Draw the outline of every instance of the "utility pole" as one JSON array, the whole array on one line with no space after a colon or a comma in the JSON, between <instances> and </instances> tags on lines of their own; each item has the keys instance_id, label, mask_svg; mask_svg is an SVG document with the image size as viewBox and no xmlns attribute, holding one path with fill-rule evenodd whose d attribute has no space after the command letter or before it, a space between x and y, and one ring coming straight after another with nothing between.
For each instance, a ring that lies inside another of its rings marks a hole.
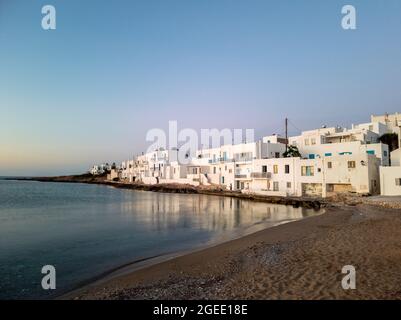
<instances>
[{"instance_id":1,"label":"utility pole","mask_svg":"<svg viewBox=\"0 0 401 320\"><path fill-rule=\"evenodd\" d=\"M288 118L285 118L285 136L286 142L285 140L286 148L286 153L288 150Z\"/></svg>"}]
</instances>

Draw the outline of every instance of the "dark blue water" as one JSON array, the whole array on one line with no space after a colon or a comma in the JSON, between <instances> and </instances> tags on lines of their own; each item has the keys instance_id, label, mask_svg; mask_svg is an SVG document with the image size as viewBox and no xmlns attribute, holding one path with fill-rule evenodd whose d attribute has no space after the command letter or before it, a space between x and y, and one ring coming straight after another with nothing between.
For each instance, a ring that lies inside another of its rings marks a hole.
<instances>
[{"instance_id":1,"label":"dark blue water","mask_svg":"<svg viewBox=\"0 0 401 320\"><path fill-rule=\"evenodd\" d=\"M62 293L113 268L135 260L196 247L222 241L276 224L299 219L317 213L311 210L205 195L166 194L118 189L104 186L77 184L8 181L0 180L0 299L44 298ZM57 290L44 291L41 286L41 268L45 265L55 265L57 276Z\"/></svg>"}]
</instances>

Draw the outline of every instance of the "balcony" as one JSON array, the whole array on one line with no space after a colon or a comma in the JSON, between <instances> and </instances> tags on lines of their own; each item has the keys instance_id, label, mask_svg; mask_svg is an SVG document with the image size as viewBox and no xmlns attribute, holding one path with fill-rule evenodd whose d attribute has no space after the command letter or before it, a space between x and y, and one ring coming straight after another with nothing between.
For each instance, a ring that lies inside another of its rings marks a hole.
<instances>
[{"instance_id":1,"label":"balcony","mask_svg":"<svg viewBox=\"0 0 401 320\"><path fill-rule=\"evenodd\" d=\"M257 179L267 179L271 177L271 173L269 172L252 172L251 175L252 178Z\"/></svg>"},{"instance_id":2,"label":"balcony","mask_svg":"<svg viewBox=\"0 0 401 320\"><path fill-rule=\"evenodd\" d=\"M249 162L253 161L254 158L252 157L237 157L233 159L233 161L238 162Z\"/></svg>"},{"instance_id":3,"label":"balcony","mask_svg":"<svg viewBox=\"0 0 401 320\"><path fill-rule=\"evenodd\" d=\"M222 163L227 162L233 162L234 159L226 158L223 157L221 158L212 159L208 160L209 165L210 164L219 163L224 162Z\"/></svg>"},{"instance_id":4,"label":"balcony","mask_svg":"<svg viewBox=\"0 0 401 320\"><path fill-rule=\"evenodd\" d=\"M247 174L235 174L235 179L246 179L248 177Z\"/></svg>"}]
</instances>

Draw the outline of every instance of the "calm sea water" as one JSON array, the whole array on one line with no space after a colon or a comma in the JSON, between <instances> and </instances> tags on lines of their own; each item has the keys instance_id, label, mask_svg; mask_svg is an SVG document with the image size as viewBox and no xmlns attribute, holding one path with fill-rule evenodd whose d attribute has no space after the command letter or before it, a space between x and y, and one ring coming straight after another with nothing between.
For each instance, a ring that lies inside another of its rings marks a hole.
<instances>
[{"instance_id":1,"label":"calm sea water","mask_svg":"<svg viewBox=\"0 0 401 320\"><path fill-rule=\"evenodd\" d=\"M197 247L227 240L277 224L299 219L317 213L312 210L260 203L222 197L201 195L169 194L124 190L103 186L79 184L8 181L0 180L0 299L46 298L50 295L60 294L111 269L135 260ZM41 268L45 265L54 265L57 272L57 289L49 292L41 289Z\"/></svg>"}]
</instances>

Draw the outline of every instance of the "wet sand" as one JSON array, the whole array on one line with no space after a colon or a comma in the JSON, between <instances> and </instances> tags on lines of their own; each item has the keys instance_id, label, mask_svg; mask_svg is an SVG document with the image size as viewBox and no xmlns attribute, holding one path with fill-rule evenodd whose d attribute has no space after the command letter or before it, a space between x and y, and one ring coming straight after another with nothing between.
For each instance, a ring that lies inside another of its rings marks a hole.
<instances>
[{"instance_id":1,"label":"wet sand","mask_svg":"<svg viewBox=\"0 0 401 320\"><path fill-rule=\"evenodd\" d=\"M323 215L316 216L274 227L225 243L148 266L146 264L130 266L88 286L63 296L62 299L401 299L401 210L388 209L366 205L348 206L337 206L327 208ZM356 269L356 290L343 290L341 286L341 270L344 265L353 265Z\"/></svg>"}]
</instances>

